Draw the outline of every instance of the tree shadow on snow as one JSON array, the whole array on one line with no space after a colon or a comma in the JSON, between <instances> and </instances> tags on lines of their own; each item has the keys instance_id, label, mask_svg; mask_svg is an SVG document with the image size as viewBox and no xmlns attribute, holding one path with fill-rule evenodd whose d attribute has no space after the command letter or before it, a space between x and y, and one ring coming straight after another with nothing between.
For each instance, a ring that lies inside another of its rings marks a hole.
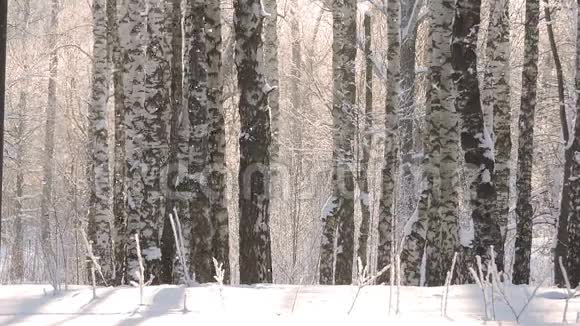
<instances>
[{"instance_id":1,"label":"tree shadow on snow","mask_svg":"<svg viewBox=\"0 0 580 326\"><path fill-rule=\"evenodd\" d=\"M0 313L0 317L3 316L13 316L10 319L3 321L3 325L8 325L15 324L20 322L24 322L26 318L35 315L51 315L54 313L41 312L42 308L47 305L55 301L61 300L72 293L73 296L79 293L78 289L71 291L63 291L59 292L47 293L36 298L31 300L25 300L16 308L14 312L8 313Z\"/></svg>"},{"instance_id":2,"label":"tree shadow on snow","mask_svg":"<svg viewBox=\"0 0 580 326\"><path fill-rule=\"evenodd\" d=\"M136 316L134 317L128 318L119 322L116 326L135 326L144 322L148 319L170 314L183 314L183 300L186 288L182 287L177 287L173 288L164 288L156 292L151 302L151 303L141 306L135 310L135 312L130 316ZM145 306L146 310L140 310Z\"/></svg>"},{"instance_id":3,"label":"tree shadow on snow","mask_svg":"<svg viewBox=\"0 0 580 326\"><path fill-rule=\"evenodd\" d=\"M76 313L69 317L64 320L53 323L51 326L56 326L68 323L80 317L88 315L103 315L108 313L91 313L90 310L96 307L100 304L106 301L110 296L115 292L113 287L108 287L106 292L99 294L96 299L90 301L81 307L81 309ZM122 314L120 313L110 313L113 314ZM92 289L87 290L92 292Z\"/></svg>"}]
</instances>

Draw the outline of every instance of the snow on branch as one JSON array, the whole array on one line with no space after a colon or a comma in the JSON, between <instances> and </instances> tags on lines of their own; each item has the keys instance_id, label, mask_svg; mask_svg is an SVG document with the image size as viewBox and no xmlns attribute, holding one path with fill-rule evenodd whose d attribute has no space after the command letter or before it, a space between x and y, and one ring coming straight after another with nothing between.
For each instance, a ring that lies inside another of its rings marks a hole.
<instances>
[{"instance_id":1,"label":"snow on branch","mask_svg":"<svg viewBox=\"0 0 580 326\"><path fill-rule=\"evenodd\" d=\"M260 8L258 14L259 17L270 17L271 15L271 14L267 12L264 5L263 0L260 0Z\"/></svg>"},{"instance_id":2,"label":"snow on branch","mask_svg":"<svg viewBox=\"0 0 580 326\"><path fill-rule=\"evenodd\" d=\"M356 282L358 286L357 291L354 298L349 310L348 309L348 314L350 314L354 308L356 302L362 289L368 285L372 284L375 280L391 268L390 264L386 266L374 275L370 276L368 274L368 266L363 267L361 258L359 256L357 259L357 275Z\"/></svg>"},{"instance_id":3,"label":"snow on branch","mask_svg":"<svg viewBox=\"0 0 580 326\"><path fill-rule=\"evenodd\" d=\"M81 233L85 247L87 251L87 255L91 261L95 269L99 274L104 282L105 286L108 286L107 282L102 272L102 270L100 265L97 260L101 258L100 257L96 257L93 252L92 249L92 245L89 241L86 233L84 229L81 229Z\"/></svg>"},{"instance_id":4,"label":"snow on branch","mask_svg":"<svg viewBox=\"0 0 580 326\"><path fill-rule=\"evenodd\" d=\"M571 285L569 281L568 275L563 263L561 255L558 259L559 265L562 272L562 275L565 281L565 282L567 293L563 315L563 323L567 323L567 313L569 305L569 301L575 296L577 292L580 288L580 285L573 290L572 291Z\"/></svg>"},{"instance_id":5,"label":"snow on branch","mask_svg":"<svg viewBox=\"0 0 580 326\"><path fill-rule=\"evenodd\" d=\"M175 241L177 254L181 265L183 270L185 282L189 287L193 283L189 275L189 268L188 270L186 259L184 254L185 250L181 224L175 207L173 210L174 214L169 214L170 221Z\"/></svg>"}]
</instances>

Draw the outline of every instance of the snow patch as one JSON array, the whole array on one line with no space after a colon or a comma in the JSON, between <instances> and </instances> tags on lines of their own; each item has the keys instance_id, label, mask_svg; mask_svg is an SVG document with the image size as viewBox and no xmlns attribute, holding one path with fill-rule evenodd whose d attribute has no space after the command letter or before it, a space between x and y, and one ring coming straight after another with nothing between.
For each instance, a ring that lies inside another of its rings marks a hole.
<instances>
[{"instance_id":1,"label":"snow patch","mask_svg":"<svg viewBox=\"0 0 580 326\"><path fill-rule=\"evenodd\" d=\"M355 289L351 286L332 286L263 284L248 286L220 286L214 283L202 286L186 287L173 285L149 286L144 289L143 298L144 306L139 306L137 291L134 287L97 287L98 302L92 302L92 289L88 286L69 285L69 291L58 293L46 293L48 285L0 285L0 325L130 325L137 324L141 326L168 325L174 326L207 324L212 325L308 325L315 324L339 326L370 325L380 321L385 324L404 325L481 325L486 323L483 319L481 292L475 285L454 285L449 295L449 319L441 316L441 287L412 287L400 286L401 314L389 314L384 304L390 290L388 286L367 286L363 288L351 315L346 313L352 303ZM519 321L523 325L548 325L561 324L565 301L555 288L542 287ZM503 300L496 300L497 321L488 321L487 324L517 324ZM530 288L505 284L507 296L513 299L519 308ZM580 300L573 299L569 303L568 321L573 324L580 309ZM184 298L187 302L188 311L184 311Z\"/></svg>"},{"instance_id":2,"label":"snow patch","mask_svg":"<svg viewBox=\"0 0 580 326\"><path fill-rule=\"evenodd\" d=\"M467 248L471 248L474 238L474 229L472 221L471 220L468 227L464 227L460 226L459 231L459 236L460 242L462 246Z\"/></svg>"},{"instance_id":3,"label":"snow patch","mask_svg":"<svg viewBox=\"0 0 580 326\"><path fill-rule=\"evenodd\" d=\"M272 15L266 11L265 8L264 4L262 0L260 0L260 8L258 14L258 16L263 17L269 17Z\"/></svg>"},{"instance_id":4,"label":"snow patch","mask_svg":"<svg viewBox=\"0 0 580 326\"><path fill-rule=\"evenodd\" d=\"M574 153L574 159L577 164L580 164L580 152L576 151Z\"/></svg>"},{"instance_id":5,"label":"snow patch","mask_svg":"<svg viewBox=\"0 0 580 326\"><path fill-rule=\"evenodd\" d=\"M144 257L144 259L149 261L152 260L156 260L161 259L161 253L160 248L156 247L152 247L142 250L142 253Z\"/></svg>"},{"instance_id":6,"label":"snow patch","mask_svg":"<svg viewBox=\"0 0 580 326\"><path fill-rule=\"evenodd\" d=\"M364 1L359 3L358 4L358 11L363 15L370 15L371 11L371 7L372 5L370 1Z\"/></svg>"},{"instance_id":7,"label":"snow patch","mask_svg":"<svg viewBox=\"0 0 580 326\"><path fill-rule=\"evenodd\" d=\"M367 192L362 192L361 190L360 197L360 198L362 205L369 207L370 205L369 197L369 193Z\"/></svg>"},{"instance_id":8,"label":"snow patch","mask_svg":"<svg viewBox=\"0 0 580 326\"><path fill-rule=\"evenodd\" d=\"M491 183L491 175L489 170L488 169L484 169L481 174L481 181L484 183Z\"/></svg>"},{"instance_id":9,"label":"snow patch","mask_svg":"<svg viewBox=\"0 0 580 326\"><path fill-rule=\"evenodd\" d=\"M338 205L338 199L334 196L330 196L327 200L322 209L321 214L321 218L324 219L328 218Z\"/></svg>"}]
</instances>

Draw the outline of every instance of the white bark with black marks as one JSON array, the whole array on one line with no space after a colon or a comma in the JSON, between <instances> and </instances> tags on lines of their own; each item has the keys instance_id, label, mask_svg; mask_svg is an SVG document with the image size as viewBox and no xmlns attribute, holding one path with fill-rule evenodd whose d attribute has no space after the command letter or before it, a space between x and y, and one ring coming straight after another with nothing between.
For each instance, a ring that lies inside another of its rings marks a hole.
<instances>
[{"instance_id":1,"label":"white bark with black marks","mask_svg":"<svg viewBox=\"0 0 580 326\"><path fill-rule=\"evenodd\" d=\"M89 117L91 149L91 157L92 179L93 183L91 187L88 227L88 236L95 256L100 258L99 262L104 279L99 281L109 282L113 273L112 263L111 232L110 227L111 211L110 194L107 119L107 102L109 91L110 74L107 43L107 17L106 0L93 0L93 64L91 94L91 99L89 107Z\"/></svg>"},{"instance_id":2,"label":"white bark with black marks","mask_svg":"<svg viewBox=\"0 0 580 326\"><path fill-rule=\"evenodd\" d=\"M143 14L145 9L144 1L134 0L121 0L119 4L119 39L121 51L125 110L124 114L126 143L126 174L127 214L126 229L123 235L126 248L126 270L127 278L131 280L138 280L137 274L139 270L139 265L136 245L134 239L135 234L140 233L141 227L141 212L144 199L144 183L141 174L143 157L142 156L143 137L141 133L144 127L144 111L145 89L144 85L145 73L144 69L145 61L144 40L145 26Z\"/></svg>"},{"instance_id":3,"label":"white bark with black marks","mask_svg":"<svg viewBox=\"0 0 580 326\"><path fill-rule=\"evenodd\" d=\"M211 220L213 229L212 248L213 257L221 264L224 271L224 282L228 283L230 279L229 246L229 216L227 206L227 189L226 180L227 176L226 153L226 139L223 100L222 48L222 24L220 0L207 1L205 15L205 35L207 59L207 101L209 137L208 142L208 151L209 167L208 176L210 211Z\"/></svg>"},{"instance_id":4,"label":"white bark with black marks","mask_svg":"<svg viewBox=\"0 0 580 326\"><path fill-rule=\"evenodd\" d=\"M434 168L439 172L434 179L435 194L431 203L436 211L431 211L427 233L425 279L428 286L439 286L445 284L446 274L459 245L458 184L459 130L458 117L454 104L455 86L452 77L453 72L451 46L449 42L452 38L452 25L455 12L454 0L440 0L430 2L431 24L430 36L432 41L431 58L431 108L432 120L431 131L437 133L431 143L432 149L431 155L438 158L433 160Z\"/></svg>"},{"instance_id":5,"label":"white bark with black marks","mask_svg":"<svg viewBox=\"0 0 580 326\"><path fill-rule=\"evenodd\" d=\"M398 118L400 102L401 35L400 31L401 9L399 0L388 0L387 5L387 41L388 45L387 58L386 102L384 128L384 135L385 145L382 169L382 190L379 203L378 237L379 236L377 266L379 270L393 262L396 246L393 240L396 226L394 214L395 192L395 181L397 177L398 157ZM379 282L387 281L386 273L380 278Z\"/></svg>"}]
</instances>

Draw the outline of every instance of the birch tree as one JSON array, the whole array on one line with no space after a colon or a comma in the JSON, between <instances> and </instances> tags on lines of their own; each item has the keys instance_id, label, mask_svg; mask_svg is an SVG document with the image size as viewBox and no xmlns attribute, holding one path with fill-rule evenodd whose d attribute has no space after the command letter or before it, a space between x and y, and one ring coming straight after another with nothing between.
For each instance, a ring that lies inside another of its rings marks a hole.
<instances>
[{"instance_id":1,"label":"birch tree","mask_svg":"<svg viewBox=\"0 0 580 326\"><path fill-rule=\"evenodd\" d=\"M332 73L333 85L333 105L332 109L333 125L333 154L332 193L325 206L322 217L323 231L321 247L320 278L320 284L340 284L351 284L354 247L354 178L352 168L353 158L352 142L354 138L354 115L356 90L355 79L356 33L356 1L350 0L338 0L333 2L332 8L333 18L333 43L332 47L333 55ZM334 253L336 249L336 270L333 274ZM336 240L337 247L333 248Z\"/></svg>"},{"instance_id":2,"label":"birch tree","mask_svg":"<svg viewBox=\"0 0 580 326\"><path fill-rule=\"evenodd\" d=\"M192 197L190 201L190 214L193 221L193 240L191 256L191 260L194 265L195 276L198 282L209 282L213 280L212 267L212 225L209 214L209 200L205 191L204 169L207 163L208 147L207 138L208 130L206 46L204 38L204 19L206 2L202 0L195 0L192 4L190 15L192 29L191 36L191 47L189 51L189 60L190 78L188 82L189 93L188 98L188 108L191 131L189 141L190 150L189 169L189 176L191 183Z\"/></svg>"},{"instance_id":3,"label":"birch tree","mask_svg":"<svg viewBox=\"0 0 580 326\"><path fill-rule=\"evenodd\" d=\"M492 245L496 248L502 248L502 238L499 225L493 214L493 208L492 204L495 194L495 189L491 179L494 172L494 156L491 135L484 125L484 118L480 97L477 63L477 37L479 33L481 1L465 1L459 0L457 4L455 19L453 26L452 57L453 67L455 71L454 78L458 94L455 100L455 106L461 117L462 123L460 136L463 150L466 173L471 177L469 189L470 207L472 211L471 215L474 225L473 253L483 258L485 264L489 259L489 249Z\"/></svg>"},{"instance_id":4,"label":"birch tree","mask_svg":"<svg viewBox=\"0 0 580 326\"><path fill-rule=\"evenodd\" d=\"M555 283L565 287L565 282L559 262L561 256L563 266L567 266L567 248L569 245L567 240L568 217L570 213L570 193L568 181L570 177L571 167L573 159L573 154L568 147L570 143L570 135L566 104L564 74L554 31L554 22L552 19L552 8L548 0L544 0L544 15L546 22L546 27L552 58L553 59L556 73L558 96L558 102L563 143L567 145L564 157L564 169L562 193L561 199L560 214L557 225L557 241L555 250L554 265L554 275Z\"/></svg>"},{"instance_id":5,"label":"birch tree","mask_svg":"<svg viewBox=\"0 0 580 326\"><path fill-rule=\"evenodd\" d=\"M158 234L163 214L161 198L161 184L160 180L166 133L164 120L167 110L169 98L165 86L164 74L168 69L167 60L165 59L163 33L165 29L163 11L160 0L148 0L147 5L146 35L147 39L145 74L144 79L145 97L141 120L140 137L141 145L139 149L142 156L140 168L140 174L143 184L143 200L140 207L140 225L139 238L141 242L142 253L145 263L145 275L154 275L158 280L161 270L161 254Z\"/></svg>"},{"instance_id":6,"label":"birch tree","mask_svg":"<svg viewBox=\"0 0 580 326\"><path fill-rule=\"evenodd\" d=\"M109 162L108 158L107 105L109 82L109 73L107 39L107 5L105 0L93 0L93 64L91 98L89 110L89 120L91 135L91 163L93 183L90 187L91 191L88 227L88 236L91 241L94 255L100 258L99 262L104 280L100 280L109 283L113 272L112 268L111 253L110 219L111 213L110 207Z\"/></svg>"},{"instance_id":7,"label":"birch tree","mask_svg":"<svg viewBox=\"0 0 580 326\"><path fill-rule=\"evenodd\" d=\"M14 222L14 243L12 249L12 257L10 267L10 280L13 282L22 282L24 279L24 269L25 265L24 254L24 225L23 221L24 213L23 208L26 167L27 163L25 158L27 149L29 143L27 139L30 127L27 120L29 115L27 111L29 110L28 100L29 96L29 88L28 83L24 83L20 91L17 109L17 124L15 130L16 155L15 159L17 167L16 175L15 192L16 197L14 211L15 211ZM19 47L23 56L25 61L29 60L26 54L29 49L26 34L28 32L31 9L30 4L30 0L25 0L22 5L22 22L23 26L21 34L22 40Z\"/></svg>"},{"instance_id":8,"label":"birch tree","mask_svg":"<svg viewBox=\"0 0 580 326\"><path fill-rule=\"evenodd\" d=\"M429 82L427 86L425 104L425 126L423 144L423 153L421 165L423 169L420 185L419 199L417 204L416 211L407 223L411 225L409 231L405 231L403 245L401 249L401 265L403 280L406 285L417 286L421 286L421 270L422 260L425 253L425 247L427 239L427 232L432 218L437 212L438 189L436 189L438 174L437 167L439 164L439 154L440 146L435 142L439 136L436 124L437 120L432 108L432 98L437 95L434 90L431 82L433 79L433 72L429 76ZM406 55L402 61L402 66L404 77L410 76L409 72L411 68L407 62L409 59ZM430 66L433 56L433 47L428 45L428 58ZM428 17L430 26L433 21L433 13ZM408 124L404 122L403 129ZM408 46L405 46L401 48L403 50ZM417 9L418 2L415 6Z\"/></svg>"},{"instance_id":9,"label":"birch tree","mask_svg":"<svg viewBox=\"0 0 580 326\"><path fill-rule=\"evenodd\" d=\"M4 128L5 94L6 88L5 84L6 76L6 70L4 69L0 74L0 95L2 99L0 102L0 129L2 132L0 136L0 163L4 164ZM6 65L7 31L7 17L8 9L7 2L0 3L0 16L5 23L0 25L0 64L5 67ZM0 250L2 246L1 232L2 234L2 213L1 209L2 205L2 196L0 196ZM4 181L3 169L0 169L0 191L3 191L3 179Z\"/></svg>"},{"instance_id":10,"label":"birch tree","mask_svg":"<svg viewBox=\"0 0 580 326\"><path fill-rule=\"evenodd\" d=\"M387 79L386 84L387 92L386 97L385 120L385 133L384 137L385 141L385 145L382 170L382 190L380 198L379 209L378 236L379 234L378 260L377 264L379 270L393 261L395 255L394 232L395 228L394 205L395 195L394 191L398 156L397 135L400 86L400 49L401 45L400 26L400 0L390 0L387 4L387 41L388 45L387 60ZM381 279L386 281L388 273L384 273Z\"/></svg>"},{"instance_id":11,"label":"birch tree","mask_svg":"<svg viewBox=\"0 0 580 326\"><path fill-rule=\"evenodd\" d=\"M44 141L43 174L41 208L41 235L43 252L45 265L50 274L52 284L58 283L56 273L57 265L54 248L52 247L50 227L50 209L52 205L52 200L54 157L56 115L57 97L56 82L58 70L58 60L56 38L55 33L58 27L59 19L58 21L59 4L59 0L51 0L51 9L49 31L52 35L48 38L49 60L49 76L47 93L46 118Z\"/></svg>"},{"instance_id":12,"label":"birch tree","mask_svg":"<svg viewBox=\"0 0 580 326\"><path fill-rule=\"evenodd\" d=\"M363 266L368 266L368 241L370 230L370 201L369 182L368 178L371 148L372 144L373 114L373 78L372 37L372 28L371 11L366 11L363 20L364 32L365 77L365 110L364 112L365 122L362 147L362 156L360 164L360 169L358 177L358 181L360 192L361 222L359 237L359 245L357 255L361 260Z\"/></svg>"},{"instance_id":13,"label":"birch tree","mask_svg":"<svg viewBox=\"0 0 580 326\"><path fill-rule=\"evenodd\" d=\"M452 64L452 55L449 42L452 38L452 24L455 11L452 0L431 1L430 7L431 17L431 27L430 34L432 42L431 57L431 113L433 117L433 125L431 126L438 134L432 142L432 155L440 157L433 163L439 174L439 179L435 183L435 189L438 189L439 199L435 196L437 212L431 214L427 231L426 258L426 283L431 286L443 285L454 254L457 250L459 244L458 231L458 209L457 177L459 148L458 119L453 101L454 85L452 78L453 69Z\"/></svg>"},{"instance_id":14,"label":"birch tree","mask_svg":"<svg viewBox=\"0 0 580 326\"><path fill-rule=\"evenodd\" d=\"M517 173L516 177L517 199L516 209L517 231L515 246L515 257L513 275L513 283L518 284L529 284L530 262L532 239L532 229L533 209L531 203L531 194L532 190L531 183L534 136L534 119L537 93L539 28L538 27L540 6L538 0L526 0L526 5L524 45L524 56L522 76L522 89L519 122L518 155Z\"/></svg>"},{"instance_id":15,"label":"birch tree","mask_svg":"<svg viewBox=\"0 0 580 326\"><path fill-rule=\"evenodd\" d=\"M401 177L401 183L400 188L403 190L398 194L400 206L398 211L407 217L411 217L417 203L419 190L417 184L415 175L413 173L420 161L415 158L416 139L415 124L415 116L418 103L416 103L416 88L415 84L417 76L416 71L416 59L417 53L416 48L418 23L417 18L423 5L423 0L403 0L401 4L401 46L400 53L401 63L400 98L399 133L400 153L401 165L400 169Z\"/></svg>"},{"instance_id":16,"label":"birch tree","mask_svg":"<svg viewBox=\"0 0 580 326\"><path fill-rule=\"evenodd\" d=\"M184 94L188 94L188 79L184 82L184 64L189 65L189 54L183 55L182 18L181 0L173 0L165 3L165 20L167 25L165 35L167 51L165 57L170 64L168 88L170 116L169 125L169 135L167 179L164 226L161 243L162 259L163 281L169 283L175 281L182 284L186 273L192 274L193 268L190 253L192 237L192 219L189 209L189 192L187 188L187 165L189 158L189 128L188 117L184 100ZM169 215L179 218L184 244L182 255L187 259L189 270L184 270L176 258L176 252L174 235ZM187 15L185 27L186 33L190 36L191 32L189 28L191 17L190 12L192 8L186 3L184 8ZM186 42L186 50L192 45ZM188 73L185 78L191 78Z\"/></svg>"},{"instance_id":17,"label":"birch tree","mask_svg":"<svg viewBox=\"0 0 580 326\"><path fill-rule=\"evenodd\" d=\"M509 16L509 0L497 0L492 3L485 52L487 63L484 75L484 83L481 103L483 112L493 112L493 137L495 153L494 169L492 178L496 193L493 214L495 222L499 228L501 237L495 240L494 248L497 252L496 263L498 270L504 270L505 244L509 210L509 197L510 191L509 187L511 152L512 147L511 132L510 82L510 44L509 35L510 31Z\"/></svg>"},{"instance_id":18,"label":"birch tree","mask_svg":"<svg viewBox=\"0 0 580 326\"><path fill-rule=\"evenodd\" d=\"M210 208L210 215L212 219L213 236L212 241L212 253L216 260L221 263L224 270L224 282L229 282L230 278L229 247L229 217L227 208L226 185L227 170L226 161L226 141L223 99L222 50L222 36L221 5L219 0L212 0L207 2L205 16L205 34L207 57L207 101L209 137L208 142L208 151L209 169L208 176Z\"/></svg>"},{"instance_id":19,"label":"birch tree","mask_svg":"<svg viewBox=\"0 0 580 326\"><path fill-rule=\"evenodd\" d=\"M280 159L281 133L280 133L282 125L280 118L281 114L280 109L280 97L278 88L279 84L278 53L278 33L277 29L278 25L277 4L278 0L262 0L264 11L267 16L264 20L264 33L263 37L264 41L264 60L265 78L268 84L274 89L268 96L268 105L270 109L271 127L272 138L270 148L271 161L273 165L271 171L270 190L271 194L270 199L270 205L273 219L277 218L280 214L279 218L287 219L288 217L283 207L284 203L283 192L282 187L284 187L279 171L282 166Z\"/></svg>"},{"instance_id":20,"label":"birch tree","mask_svg":"<svg viewBox=\"0 0 580 326\"><path fill-rule=\"evenodd\" d=\"M580 97L579 95L576 100L576 117L574 127L574 133L571 145L566 151L566 157L570 156L572 158L568 180L565 180L568 184L569 197L568 197L570 209L567 217L560 217L560 219L567 218L568 235L567 244L569 244L568 248L567 264L566 268L568 273L570 283L574 286L580 282L580 185ZM576 54L576 65L575 88L577 92L580 92L580 9L577 13L578 21L577 19ZM559 257L554 257L557 262ZM580 0L577 5L580 7Z\"/></svg>"},{"instance_id":21,"label":"birch tree","mask_svg":"<svg viewBox=\"0 0 580 326\"><path fill-rule=\"evenodd\" d=\"M145 124L143 111L145 95L144 78L145 53L143 48L145 28L144 20L141 14L145 11L145 5L143 1L135 0L121 0L119 6L119 34L123 72L124 113L126 144L126 177L127 211L126 232L122 233L126 248L126 275L132 279L137 279L136 274L139 270L137 248L134 239L134 233L140 233L141 213L144 197L144 183L141 175L142 161L142 147L144 141L140 135Z\"/></svg>"},{"instance_id":22,"label":"birch tree","mask_svg":"<svg viewBox=\"0 0 580 326\"><path fill-rule=\"evenodd\" d=\"M14 243L12 249L12 256L10 268L10 280L13 282L22 282L24 277L24 238L23 215L24 186L25 178L24 169L25 159L27 124L26 124L27 97L27 91L23 90L20 93L18 107L18 123L16 129L16 138L18 141L16 156L16 164L20 167L17 171L15 189L16 198L15 205L14 230Z\"/></svg>"},{"instance_id":23,"label":"birch tree","mask_svg":"<svg viewBox=\"0 0 580 326\"><path fill-rule=\"evenodd\" d=\"M126 203L127 199L125 190L126 178L126 159L125 146L126 142L125 127L125 99L123 79L123 65L122 61L119 34L119 20L117 6L117 0L107 0L107 21L108 37L107 41L109 56L112 66L112 72L114 107L114 123L113 190L113 201L112 205L113 221L113 228L112 233L114 246L113 250L115 271L114 272L116 285L120 285L125 275L126 268L125 257L126 246L125 239L125 235L127 219L127 207Z\"/></svg>"},{"instance_id":24,"label":"birch tree","mask_svg":"<svg viewBox=\"0 0 580 326\"><path fill-rule=\"evenodd\" d=\"M270 218L269 199L270 159L269 146L271 142L270 118L268 104L268 95L273 89L265 80L262 36L264 19L268 16L259 0L236 0L234 5L235 61L238 72L238 86L240 94L239 109L241 128L239 140L240 152L240 162L238 180L240 189L239 194L240 270L240 282L244 284L272 282L272 267L270 229L269 224Z\"/></svg>"}]
</instances>

